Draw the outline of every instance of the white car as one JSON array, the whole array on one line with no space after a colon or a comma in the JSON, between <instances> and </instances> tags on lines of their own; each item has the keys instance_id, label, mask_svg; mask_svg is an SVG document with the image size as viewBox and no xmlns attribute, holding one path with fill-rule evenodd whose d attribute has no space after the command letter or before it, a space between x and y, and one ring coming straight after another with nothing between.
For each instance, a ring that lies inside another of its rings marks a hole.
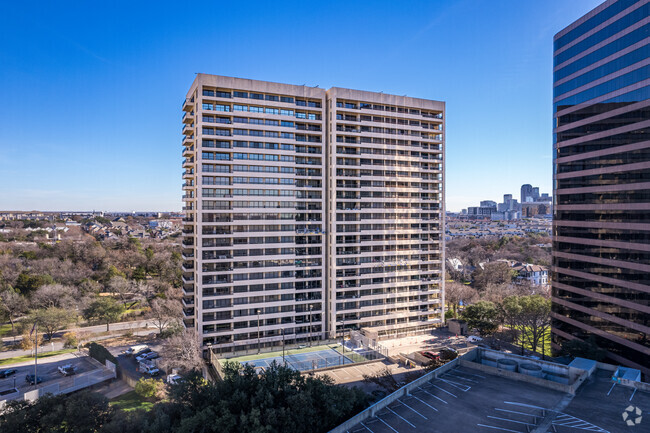
<instances>
[{"instance_id":1,"label":"white car","mask_svg":"<svg viewBox=\"0 0 650 433\"><path fill-rule=\"evenodd\" d=\"M154 359L158 357L159 357L158 353L153 351L151 351L136 357L136 361L139 362L144 361L142 360Z\"/></svg>"},{"instance_id":2,"label":"white car","mask_svg":"<svg viewBox=\"0 0 650 433\"><path fill-rule=\"evenodd\" d=\"M468 336L466 340L469 343L478 343L482 341L483 340L481 337L477 336Z\"/></svg>"}]
</instances>

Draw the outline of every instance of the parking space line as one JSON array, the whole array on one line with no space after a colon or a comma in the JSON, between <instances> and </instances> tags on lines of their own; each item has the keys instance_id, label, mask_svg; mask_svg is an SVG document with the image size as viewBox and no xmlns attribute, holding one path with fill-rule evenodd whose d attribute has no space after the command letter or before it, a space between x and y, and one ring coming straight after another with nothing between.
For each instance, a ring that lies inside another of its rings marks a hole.
<instances>
[{"instance_id":1,"label":"parking space line","mask_svg":"<svg viewBox=\"0 0 650 433\"><path fill-rule=\"evenodd\" d=\"M477 426L479 426L494 429L510 432L515 433L523 433L517 430L506 429L504 428L493 426L481 424L477 424Z\"/></svg>"},{"instance_id":2,"label":"parking space line","mask_svg":"<svg viewBox=\"0 0 650 433\"><path fill-rule=\"evenodd\" d=\"M398 400L401 404L408 408L419 415L420 416L426 420L428 420L428 418L420 413L418 411L411 407L401 400Z\"/></svg>"},{"instance_id":3,"label":"parking space line","mask_svg":"<svg viewBox=\"0 0 650 433\"><path fill-rule=\"evenodd\" d=\"M417 388L419 389L432 397L433 397L441 401L446 404L449 404L446 401L440 398L420 387Z\"/></svg>"},{"instance_id":4,"label":"parking space line","mask_svg":"<svg viewBox=\"0 0 650 433\"><path fill-rule=\"evenodd\" d=\"M446 390L433 384L431 385L442 391L454 397L455 398L457 398L457 396Z\"/></svg>"},{"instance_id":5,"label":"parking space line","mask_svg":"<svg viewBox=\"0 0 650 433\"><path fill-rule=\"evenodd\" d=\"M523 412L515 411L508 410L499 408L496 408L494 409L498 411L510 413L523 415L530 416L534 417L535 419L538 417L537 415Z\"/></svg>"},{"instance_id":6,"label":"parking space line","mask_svg":"<svg viewBox=\"0 0 650 433\"><path fill-rule=\"evenodd\" d=\"M372 433L374 433L373 430L372 430L366 426L363 422L360 422L361 425L366 429Z\"/></svg>"},{"instance_id":7,"label":"parking space line","mask_svg":"<svg viewBox=\"0 0 650 433\"><path fill-rule=\"evenodd\" d=\"M445 379L441 378L438 379L464 392L466 392L471 389L471 387L467 385L462 384ZM464 386L467 389L463 389Z\"/></svg>"},{"instance_id":8,"label":"parking space line","mask_svg":"<svg viewBox=\"0 0 650 433\"><path fill-rule=\"evenodd\" d=\"M444 376L450 376L454 378L471 382L475 383L479 383L479 382L473 379L469 379L458 375L456 374L448 373Z\"/></svg>"},{"instance_id":9,"label":"parking space line","mask_svg":"<svg viewBox=\"0 0 650 433\"><path fill-rule=\"evenodd\" d=\"M518 421L505 418L497 417L488 415L487 417L493 419L516 423L518 424L522 424L530 426L535 426L536 424L527 423L522 421Z\"/></svg>"},{"instance_id":10,"label":"parking space line","mask_svg":"<svg viewBox=\"0 0 650 433\"><path fill-rule=\"evenodd\" d=\"M476 377L484 379L487 377L476 374L470 373L469 373L463 370L457 369L451 370L453 371L459 371L464 374L467 375Z\"/></svg>"},{"instance_id":11,"label":"parking space line","mask_svg":"<svg viewBox=\"0 0 650 433\"><path fill-rule=\"evenodd\" d=\"M519 406L532 408L537 409L539 409L543 411L547 410L541 407L527 404L526 404L514 402L504 401L504 404L508 404L515 405Z\"/></svg>"},{"instance_id":12,"label":"parking space line","mask_svg":"<svg viewBox=\"0 0 650 433\"><path fill-rule=\"evenodd\" d=\"M617 383L613 383L612 386L607 394L607 396L609 396L611 392L614 388L616 384Z\"/></svg>"},{"instance_id":13,"label":"parking space line","mask_svg":"<svg viewBox=\"0 0 650 433\"><path fill-rule=\"evenodd\" d=\"M387 411L388 410L397 416L408 424L410 425L414 428L416 428L416 426L397 413L388 406L386 406Z\"/></svg>"},{"instance_id":14,"label":"parking space line","mask_svg":"<svg viewBox=\"0 0 650 433\"><path fill-rule=\"evenodd\" d=\"M424 401L420 399L414 395L410 395L414 398L437 412L439 411L434 407L430 405Z\"/></svg>"},{"instance_id":15,"label":"parking space line","mask_svg":"<svg viewBox=\"0 0 650 433\"><path fill-rule=\"evenodd\" d=\"M630 402L634 396L636 392L637 388L634 388L633 392L629 400Z\"/></svg>"},{"instance_id":16,"label":"parking space line","mask_svg":"<svg viewBox=\"0 0 650 433\"><path fill-rule=\"evenodd\" d=\"M377 419L380 421L396 433L399 433L396 429L391 426L386 422L378 416L377 415ZM371 431L372 433L372 430Z\"/></svg>"}]
</instances>

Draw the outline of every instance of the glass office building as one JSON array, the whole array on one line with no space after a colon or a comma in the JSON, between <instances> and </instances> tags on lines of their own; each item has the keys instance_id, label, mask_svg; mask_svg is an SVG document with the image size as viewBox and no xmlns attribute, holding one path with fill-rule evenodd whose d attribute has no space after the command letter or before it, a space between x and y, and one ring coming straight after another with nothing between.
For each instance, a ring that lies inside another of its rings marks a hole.
<instances>
[{"instance_id":1,"label":"glass office building","mask_svg":"<svg viewBox=\"0 0 650 433\"><path fill-rule=\"evenodd\" d=\"M553 278L553 342L556 349L567 339L594 337L597 345L607 350L611 361L639 369L650 375L650 200L650 2L638 0L607 1L561 31L554 37L554 201Z\"/></svg>"}]
</instances>

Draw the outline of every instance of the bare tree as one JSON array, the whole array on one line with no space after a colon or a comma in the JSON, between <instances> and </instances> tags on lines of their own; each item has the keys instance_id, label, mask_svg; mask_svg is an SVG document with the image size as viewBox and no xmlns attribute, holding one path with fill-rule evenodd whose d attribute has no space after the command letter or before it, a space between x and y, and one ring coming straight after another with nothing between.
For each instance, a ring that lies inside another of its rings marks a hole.
<instances>
[{"instance_id":1,"label":"bare tree","mask_svg":"<svg viewBox=\"0 0 650 433\"><path fill-rule=\"evenodd\" d=\"M458 308L461 303L466 304L470 303L478 297L478 294L476 290L469 286L458 282L450 282L445 285L445 300L452 308L454 318L458 318Z\"/></svg>"},{"instance_id":2,"label":"bare tree","mask_svg":"<svg viewBox=\"0 0 650 433\"><path fill-rule=\"evenodd\" d=\"M49 284L40 287L31 295L30 300L33 308L39 309L40 308L46 309L52 307L70 309L74 309L77 307L78 291L75 287L67 286L60 284Z\"/></svg>"},{"instance_id":3,"label":"bare tree","mask_svg":"<svg viewBox=\"0 0 650 433\"><path fill-rule=\"evenodd\" d=\"M199 348L198 335L194 329L187 329L186 331L172 336L164 341L162 349L162 357L159 362L163 369L168 371L173 368L177 368L182 371L188 371L201 368L203 364L200 347Z\"/></svg>"},{"instance_id":4,"label":"bare tree","mask_svg":"<svg viewBox=\"0 0 650 433\"><path fill-rule=\"evenodd\" d=\"M12 327L12 334L14 337L14 344L15 342L15 322L27 309L27 302L24 297L12 289L8 288L0 292L0 308L5 311Z\"/></svg>"},{"instance_id":5,"label":"bare tree","mask_svg":"<svg viewBox=\"0 0 650 433\"><path fill-rule=\"evenodd\" d=\"M171 324L179 321L182 315L182 308L179 301L168 299L154 298L149 302L150 308L149 317L158 329L161 334L165 328Z\"/></svg>"},{"instance_id":6,"label":"bare tree","mask_svg":"<svg viewBox=\"0 0 650 433\"><path fill-rule=\"evenodd\" d=\"M134 292L134 284L128 280L123 277L119 276L115 276L110 279L108 284L108 288L112 294L114 296L118 297L123 304L126 309L127 307L127 302L133 298Z\"/></svg>"}]
</instances>

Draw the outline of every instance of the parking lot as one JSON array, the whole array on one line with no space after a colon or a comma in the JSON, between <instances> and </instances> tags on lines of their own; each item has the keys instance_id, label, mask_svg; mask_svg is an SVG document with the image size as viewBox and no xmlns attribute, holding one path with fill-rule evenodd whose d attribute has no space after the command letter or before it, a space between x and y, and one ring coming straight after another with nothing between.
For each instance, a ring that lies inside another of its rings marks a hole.
<instances>
[{"instance_id":1,"label":"parking lot","mask_svg":"<svg viewBox=\"0 0 650 433\"><path fill-rule=\"evenodd\" d=\"M448 332L446 329L435 329L432 333L381 340L379 343L387 349L390 356L394 356L400 354L406 354L414 352L427 350L436 352L445 347L450 347L455 349L462 354L476 345L468 342L466 336L457 336Z\"/></svg>"},{"instance_id":2,"label":"parking lot","mask_svg":"<svg viewBox=\"0 0 650 433\"><path fill-rule=\"evenodd\" d=\"M399 399L378 411L374 417L369 418L350 429L350 433L363 433L442 432L446 433L461 432L527 432L528 421L514 422L509 420L513 414L506 411L524 411L519 409L527 406L554 407L563 397L563 393L528 384L524 387L521 383L508 379L493 376L465 367L457 367L415 389L408 395Z\"/></svg>"},{"instance_id":3,"label":"parking lot","mask_svg":"<svg viewBox=\"0 0 650 433\"><path fill-rule=\"evenodd\" d=\"M43 380L38 385L39 388L58 382L61 388L71 386L74 382L74 376L65 377L58 371L58 367L63 365L72 364L75 368L76 375L101 368L101 365L87 356L77 356L77 354L71 353L50 358L39 360L37 368L37 375ZM34 375L34 361L30 363L22 363L16 366L8 365L2 366L0 370L11 369L16 369L17 373L7 378L0 379L0 392L14 388L14 380L16 388L21 392L32 391L37 387L28 384L25 380L25 376L29 374Z\"/></svg>"}]
</instances>

